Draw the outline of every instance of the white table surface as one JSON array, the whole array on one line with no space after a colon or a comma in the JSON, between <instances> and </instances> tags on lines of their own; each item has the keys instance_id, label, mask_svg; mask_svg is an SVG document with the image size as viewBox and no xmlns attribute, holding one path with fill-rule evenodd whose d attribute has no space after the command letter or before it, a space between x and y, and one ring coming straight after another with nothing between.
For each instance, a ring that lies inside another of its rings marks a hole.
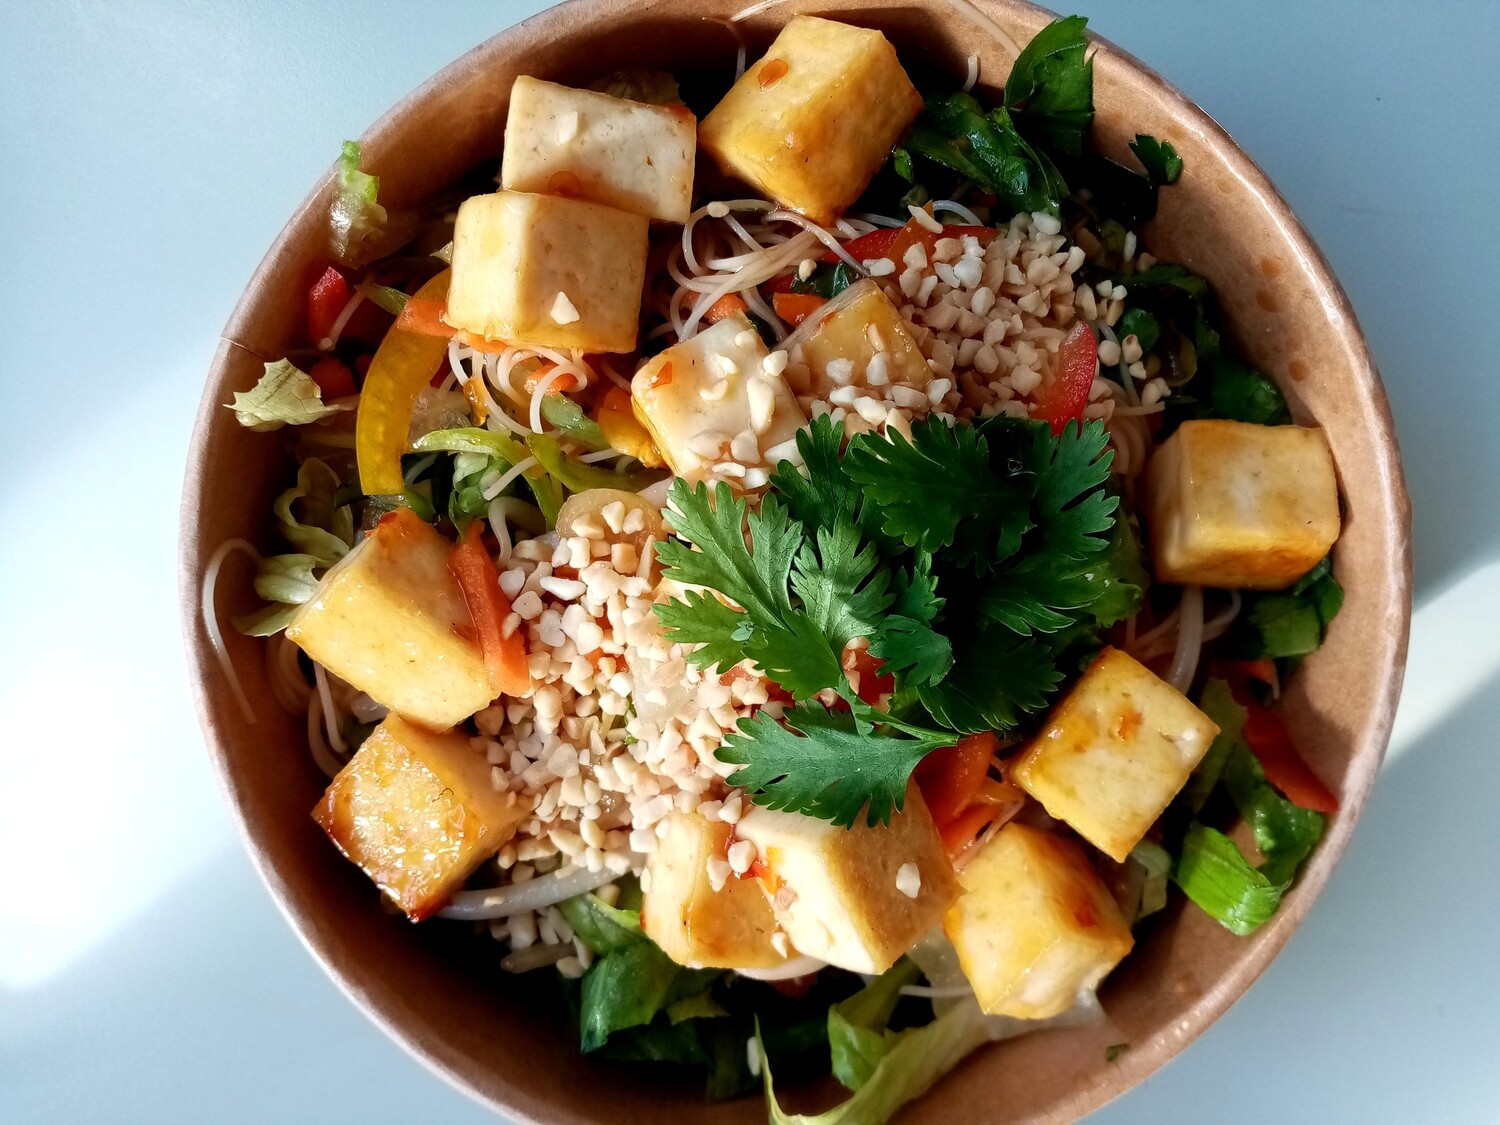
<instances>
[{"instance_id":1,"label":"white table surface","mask_svg":"<svg viewBox=\"0 0 1500 1125\"><path fill-rule=\"evenodd\" d=\"M0 996L0 1122L475 1122L496 1120L423 1070L356 1013L298 945L243 856L212 776L188 699L175 605L176 514L189 429L219 329L263 251L336 150L403 94L458 54L543 5L539 3L248 0L240 5L78 0L0 8L0 605ZM1386 373L1416 513L1418 585L1410 670L1388 768L1346 859L1311 918L1255 988L1178 1061L1092 1119L1109 1122L1492 1122L1500 1120L1500 1015L1492 967L1500 930L1500 754L1494 746L1500 688L1500 387L1491 291L1499 257L1499 5L1474 3L1204 3L1186 0L1092 0L1094 28L1160 69L1217 117L1265 167L1320 242L1349 291Z\"/></svg>"}]
</instances>

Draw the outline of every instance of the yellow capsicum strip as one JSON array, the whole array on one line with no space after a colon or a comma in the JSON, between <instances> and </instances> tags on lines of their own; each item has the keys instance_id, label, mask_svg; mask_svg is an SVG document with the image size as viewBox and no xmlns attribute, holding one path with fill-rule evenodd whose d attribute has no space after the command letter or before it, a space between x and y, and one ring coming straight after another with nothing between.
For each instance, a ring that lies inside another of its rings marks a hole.
<instances>
[{"instance_id":1,"label":"yellow capsicum strip","mask_svg":"<svg viewBox=\"0 0 1500 1125\"><path fill-rule=\"evenodd\" d=\"M449 341L442 337L417 333L391 327L376 352L364 380L356 417L356 452L361 490L368 495L400 494L405 490L400 457L408 451L409 423L418 397L444 358ZM422 286L414 297L427 300L446 301L450 273L445 269Z\"/></svg>"}]
</instances>

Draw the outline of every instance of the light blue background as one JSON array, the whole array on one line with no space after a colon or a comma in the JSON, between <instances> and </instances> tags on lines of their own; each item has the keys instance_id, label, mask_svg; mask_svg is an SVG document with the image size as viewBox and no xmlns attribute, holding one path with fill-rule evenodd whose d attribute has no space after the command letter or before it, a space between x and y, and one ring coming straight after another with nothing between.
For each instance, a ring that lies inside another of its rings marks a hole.
<instances>
[{"instance_id":1,"label":"light blue background","mask_svg":"<svg viewBox=\"0 0 1500 1125\"><path fill-rule=\"evenodd\" d=\"M0 21L0 613L8 633L0 654L0 1122L493 1121L370 1027L321 974L280 919L235 841L187 702L175 604L176 507L191 421L218 332L261 254L338 147L443 64L541 4L251 1L236 6L80 0L4 6ZM1389 768L1345 861L1309 922L1251 993L1177 1062L1093 1119L1108 1122L1492 1122L1500 1119L1500 1015L1493 969L1500 919L1496 689L1500 689L1500 392L1493 297L1500 252L1495 193L1500 181L1500 5L1489 3L1204 3L1199 0L1090 0L1094 27L1162 71L1215 115L1271 174L1327 253L1361 315L1390 388L1417 517L1418 604L1411 670Z\"/></svg>"}]
</instances>

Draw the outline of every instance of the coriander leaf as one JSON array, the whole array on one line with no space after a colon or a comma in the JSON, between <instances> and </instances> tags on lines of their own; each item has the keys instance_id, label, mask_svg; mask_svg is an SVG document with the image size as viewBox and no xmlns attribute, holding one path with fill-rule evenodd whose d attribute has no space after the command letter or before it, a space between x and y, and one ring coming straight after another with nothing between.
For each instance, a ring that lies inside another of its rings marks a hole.
<instances>
[{"instance_id":1,"label":"coriander leaf","mask_svg":"<svg viewBox=\"0 0 1500 1125\"><path fill-rule=\"evenodd\" d=\"M669 491L670 519L677 536L699 549L695 552L675 537L657 545L657 553L670 578L686 584L709 586L721 592L748 613L771 619L792 613L786 587L801 537L784 518L757 521L760 532L748 550L744 542L747 502L734 496L728 485L720 481L711 499L706 484L691 485L679 477ZM784 512L777 505L772 512Z\"/></svg>"},{"instance_id":2,"label":"coriander leaf","mask_svg":"<svg viewBox=\"0 0 1500 1125\"><path fill-rule=\"evenodd\" d=\"M1004 89L1004 103L1029 133L1073 157L1081 155L1083 137L1093 119L1092 82L1092 59L1086 58L1085 17L1071 16L1055 20L1040 31L1021 52L1012 67Z\"/></svg>"},{"instance_id":3,"label":"coriander leaf","mask_svg":"<svg viewBox=\"0 0 1500 1125\"><path fill-rule=\"evenodd\" d=\"M1160 335L1160 325L1155 316L1143 308L1133 307L1126 310L1122 315L1116 329L1118 336L1122 342L1129 336L1135 336L1143 352L1149 352L1155 347Z\"/></svg>"},{"instance_id":4,"label":"coriander leaf","mask_svg":"<svg viewBox=\"0 0 1500 1125\"><path fill-rule=\"evenodd\" d=\"M830 528L818 528L814 534L814 542L804 542L796 557L790 583L804 610L839 655L853 638L874 634L891 602L888 572L879 567L879 556L873 543L863 543L858 530L846 516Z\"/></svg>"},{"instance_id":5,"label":"coriander leaf","mask_svg":"<svg viewBox=\"0 0 1500 1125\"><path fill-rule=\"evenodd\" d=\"M1216 357L1205 366L1209 383L1209 416L1264 425L1282 425L1290 422L1290 414L1284 397L1279 389L1267 376L1244 365L1222 357Z\"/></svg>"},{"instance_id":6,"label":"coriander leaf","mask_svg":"<svg viewBox=\"0 0 1500 1125\"><path fill-rule=\"evenodd\" d=\"M702 646L689 654L690 662L705 670L716 667L723 673L745 659L744 643L734 637L746 617L743 612L726 605L710 592L699 590L687 590L678 598L658 603L654 611L670 639L677 643Z\"/></svg>"},{"instance_id":7,"label":"coriander leaf","mask_svg":"<svg viewBox=\"0 0 1500 1125\"><path fill-rule=\"evenodd\" d=\"M806 475L789 461L782 461L771 476L770 484L793 518L806 528L832 527L843 517L853 519L860 510L861 490L843 470L841 455L845 435L843 422L835 423L825 415L813 419L809 426L799 430L796 435L797 447Z\"/></svg>"},{"instance_id":8,"label":"coriander leaf","mask_svg":"<svg viewBox=\"0 0 1500 1125\"><path fill-rule=\"evenodd\" d=\"M867 825L886 824L904 805L907 783L918 762L933 750L952 741L945 732L927 732L919 738L900 738L865 730L852 714L831 712L816 703L803 702L787 710L784 727L764 711L740 721L738 731L727 736L726 745L717 752L718 759L744 767L729 777L728 784L746 789L756 804L830 820L839 827L852 827L864 810Z\"/></svg>"},{"instance_id":9,"label":"coriander leaf","mask_svg":"<svg viewBox=\"0 0 1500 1125\"><path fill-rule=\"evenodd\" d=\"M1068 190L1055 166L1020 135L1004 106L986 113L975 98L966 93L958 92L928 99L924 114L902 143L904 148L952 169L1000 197L998 207L1010 213L1044 211L1057 214Z\"/></svg>"},{"instance_id":10,"label":"coriander leaf","mask_svg":"<svg viewBox=\"0 0 1500 1125\"><path fill-rule=\"evenodd\" d=\"M1055 655L1051 647L1009 636L999 639L991 632L973 632L954 640L954 666L940 683L917 686L917 697L937 724L960 733L1011 730L1020 724L1025 716L1044 709L1063 677L1055 666Z\"/></svg>"},{"instance_id":11,"label":"coriander leaf","mask_svg":"<svg viewBox=\"0 0 1500 1125\"><path fill-rule=\"evenodd\" d=\"M354 409L351 403L324 404L318 383L286 359L265 364L263 374L252 389L246 392L235 392L230 406L240 425L258 432L274 431L285 425L303 425L321 421L336 414Z\"/></svg>"},{"instance_id":12,"label":"coriander leaf","mask_svg":"<svg viewBox=\"0 0 1500 1125\"><path fill-rule=\"evenodd\" d=\"M1039 428L1036 502L1038 533L1045 551L1057 560L1079 561L1107 547L1108 541L1097 536L1111 529L1118 499L1100 488L1108 478L1113 452L1107 449L1109 437L1102 423L1094 420L1080 430L1076 423L1069 422L1063 434L1049 442Z\"/></svg>"},{"instance_id":13,"label":"coriander leaf","mask_svg":"<svg viewBox=\"0 0 1500 1125\"><path fill-rule=\"evenodd\" d=\"M1128 293L1137 294L1150 290L1176 290L1198 301L1208 294L1208 285L1205 279L1174 263L1159 263L1147 269L1135 273L1110 275L1110 280L1126 288Z\"/></svg>"},{"instance_id":14,"label":"coriander leaf","mask_svg":"<svg viewBox=\"0 0 1500 1125\"><path fill-rule=\"evenodd\" d=\"M848 476L863 487L871 502L878 508L885 533L919 550L931 552L952 545L961 522L975 520L983 526L966 535L966 542L992 544L993 557L1002 558L1014 553L1027 529L1025 493L992 472L988 444L973 426L951 426L941 419L931 417L913 423L910 439L896 430L887 437L868 432L854 437L842 463ZM965 549L958 561L968 561Z\"/></svg>"},{"instance_id":15,"label":"coriander leaf","mask_svg":"<svg viewBox=\"0 0 1500 1125\"><path fill-rule=\"evenodd\" d=\"M944 599L937 594L937 582L932 570L932 557L924 552L917 552L910 568L898 567L893 576L894 601L870 638L870 653L884 663L886 670L912 684L938 682L953 664L952 646L946 637L932 627L944 604Z\"/></svg>"},{"instance_id":16,"label":"coriander leaf","mask_svg":"<svg viewBox=\"0 0 1500 1125\"><path fill-rule=\"evenodd\" d=\"M1153 187L1174 184L1180 176L1183 168L1182 160L1171 143L1162 141L1150 135L1138 134L1129 146L1145 169L1147 178Z\"/></svg>"},{"instance_id":17,"label":"coriander leaf","mask_svg":"<svg viewBox=\"0 0 1500 1125\"><path fill-rule=\"evenodd\" d=\"M793 606L788 588L795 561L806 540L775 496L769 496L746 518L747 501L735 498L726 484L720 482L711 502L706 485L690 486L680 478L669 493L673 526L683 541L673 537L656 546L667 577L688 585L711 587L741 608L727 608L706 593L689 594L685 601L658 604L654 609L670 640L709 646L689 655L696 665L727 668L747 657L797 698L806 698L823 689L845 685L841 661L843 645L823 633L812 616ZM847 618L826 607L822 618L841 627L871 604L861 600ZM817 582L804 575L802 581L821 596L832 597L827 579ZM840 568L836 578L847 583L850 572ZM750 545L746 547L744 529L748 522Z\"/></svg>"}]
</instances>

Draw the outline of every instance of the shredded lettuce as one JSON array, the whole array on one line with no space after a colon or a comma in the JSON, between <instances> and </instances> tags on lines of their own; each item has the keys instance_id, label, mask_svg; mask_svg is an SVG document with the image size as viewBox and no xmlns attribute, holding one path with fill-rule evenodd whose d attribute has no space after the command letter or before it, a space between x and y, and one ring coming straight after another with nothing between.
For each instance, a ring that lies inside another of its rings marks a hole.
<instances>
[{"instance_id":1,"label":"shredded lettuce","mask_svg":"<svg viewBox=\"0 0 1500 1125\"><path fill-rule=\"evenodd\" d=\"M604 450L610 446L598 423L586 415L578 403L562 394L548 394L543 396L541 415L566 437L582 445L591 452Z\"/></svg>"},{"instance_id":2,"label":"shredded lettuce","mask_svg":"<svg viewBox=\"0 0 1500 1125\"><path fill-rule=\"evenodd\" d=\"M1199 705L1222 729L1185 792L1187 809L1195 813L1220 781L1239 813L1249 825L1263 862L1256 868L1227 835L1194 820L1185 832L1170 876L1194 903L1236 935L1246 936L1274 915L1300 867L1321 838L1326 822L1322 814L1299 807L1279 794L1269 783L1243 736L1246 714L1222 680L1208 680Z\"/></svg>"},{"instance_id":3,"label":"shredded lettuce","mask_svg":"<svg viewBox=\"0 0 1500 1125\"><path fill-rule=\"evenodd\" d=\"M571 492L580 492L596 488L612 488L636 492L661 479L667 474L659 470L642 469L630 472L615 472L569 458L556 440L547 435L531 434L526 439L531 452L549 475Z\"/></svg>"},{"instance_id":4,"label":"shredded lettuce","mask_svg":"<svg viewBox=\"0 0 1500 1125\"><path fill-rule=\"evenodd\" d=\"M345 141L335 168L334 196L330 209L330 247L334 258L343 265L357 267L390 253L409 237L412 231L410 217L394 215L378 202L379 178L361 170L361 145L355 141Z\"/></svg>"},{"instance_id":5,"label":"shredded lettuce","mask_svg":"<svg viewBox=\"0 0 1500 1125\"><path fill-rule=\"evenodd\" d=\"M253 584L258 595L271 604L251 614L235 618L233 623L240 632L253 636L271 636L285 628L298 606L313 598L322 575L348 553L355 541L352 511L348 505L339 503L340 480L335 472L321 460L309 457L299 468L297 483L280 494L273 505L280 535L295 551L284 554L263 557Z\"/></svg>"},{"instance_id":6,"label":"shredded lettuce","mask_svg":"<svg viewBox=\"0 0 1500 1125\"><path fill-rule=\"evenodd\" d=\"M284 359L264 365L264 373L249 392L236 392L229 408L234 410L237 420L241 425L258 432L274 431L285 425L303 425L321 421L333 415L354 408L348 403L324 404L318 384L307 374L288 361Z\"/></svg>"},{"instance_id":7,"label":"shredded lettuce","mask_svg":"<svg viewBox=\"0 0 1500 1125\"><path fill-rule=\"evenodd\" d=\"M505 434L476 427L457 427L429 432L411 444L413 452L443 452L481 454L503 461L506 467L518 465L532 456L526 445ZM548 527L554 526L563 501L563 485L551 475L549 470L538 457L538 466L526 471L524 475ZM618 483L613 487L629 487Z\"/></svg>"},{"instance_id":8,"label":"shredded lettuce","mask_svg":"<svg viewBox=\"0 0 1500 1125\"><path fill-rule=\"evenodd\" d=\"M907 958L902 958L892 968L848 999L831 1006L828 1015L828 1035L834 1076L849 1090L858 1091L872 1075L879 1063L906 1033L892 1031L887 1027L900 997L902 988L915 982L920 975L918 967Z\"/></svg>"},{"instance_id":9,"label":"shredded lettuce","mask_svg":"<svg viewBox=\"0 0 1500 1125\"><path fill-rule=\"evenodd\" d=\"M774 1093L772 1072L757 1025L756 1041L760 1049L764 1087L771 1125L885 1125L901 1106L917 1098L989 1038L988 1029L976 1002L953 1007L928 1025L908 1031L882 1057L856 1092L848 1099L825 1113L814 1115L789 1114L782 1109Z\"/></svg>"}]
</instances>

